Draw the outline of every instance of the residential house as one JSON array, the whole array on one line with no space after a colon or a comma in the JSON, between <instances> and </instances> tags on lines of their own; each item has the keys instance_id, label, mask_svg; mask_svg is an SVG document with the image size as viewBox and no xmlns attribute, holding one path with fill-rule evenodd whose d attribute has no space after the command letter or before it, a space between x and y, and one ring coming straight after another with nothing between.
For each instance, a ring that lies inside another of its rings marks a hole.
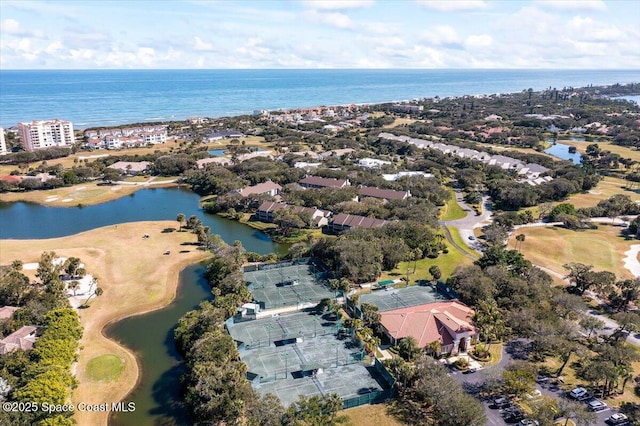
<instances>
[{"instance_id":1,"label":"residential house","mask_svg":"<svg viewBox=\"0 0 640 426\"><path fill-rule=\"evenodd\" d=\"M19 309L18 307L8 306L2 306L4 307L0 307L0 321L3 321L8 319L12 316L15 311Z\"/></svg>"},{"instance_id":2,"label":"residential house","mask_svg":"<svg viewBox=\"0 0 640 426\"><path fill-rule=\"evenodd\" d=\"M266 194L272 196L276 196L283 189L280 185L270 180L253 186L250 186L234 191L238 194L244 197L251 195L259 195Z\"/></svg>"},{"instance_id":3,"label":"residential house","mask_svg":"<svg viewBox=\"0 0 640 426\"><path fill-rule=\"evenodd\" d=\"M393 310L380 313L382 329L394 345L404 338L411 336L415 339L420 348L424 348L436 341L440 344L441 352L454 354L467 351L471 344L471 339L477 335L477 330L472 322L474 311L459 301L458 300L438 302Z\"/></svg>"},{"instance_id":4,"label":"residential house","mask_svg":"<svg viewBox=\"0 0 640 426\"><path fill-rule=\"evenodd\" d=\"M381 160L380 159L368 158L363 158L358 161L358 165L362 167L371 168L379 168L385 165L388 165L393 164L389 161Z\"/></svg>"},{"instance_id":5,"label":"residential house","mask_svg":"<svg viewBox=\"0 0 640 426\"><path fill-rule=\"evenodd\" d=\"M335 232L341 232L349 229L353 227L374 228L378 228L383 226L388 222L385 220L341 213L332 218L332 219L328 225L329 229Z\"/></svg>"},{"instance_id":6,"label":"residential house","mask_svg":"<svg viewBox=\"0 0 640 426\"><path fill-rule=\"evenodd\" d=\"M340 157L347 155L355 151L354 149L350 148L346 148L342 149L338 149L326 151L320 154L320 158L323 159L333 156Z\"/></svg>"},{"instance_id":7,"label":"residential house","mask_svg":"<svg viewBox=\"0 0 640 426\"><path fill-rule=\"evenodd\" d=\"M388 189L382 189L375 187L360 186L358 190L359 197L368 197L386 200L386 201L397 200L402 200L406 199L411 196L410 191L400 191Z\"/></svg>"},{"instance_id":8,"label":"residential house","mask_svg":"<svg viewBox=\"0 0 640 426\"><path fill-rule=\"evenodd\" d=\"M212 131L208 133L205 137L206 140L210 142L226 139L236 139L241 138L245 136L242 132L229 129L218 131Z\"/></svg>"},{"instance_id":9,"label":"residential house","mask_svg":"<svg viewBox=\"0 0 640 426\"><path fill-rule=\"evenodd\" d=\"M22 350L28 350L33 348L34 344L37 339L36 335L37 327L33 326L24 326L0 341L0 356L19 349Z\"/></svg>"},{"instance_id":10,"label":"residential house","mask_svg":"<svg viewBox=\"0 0 640 426\"><path fill-rule=\"evenodd\" d=\"M331 215L331 211L326 211L315 208L311 208L299 206L295 206L277 202L265 201L259 207L256 212L256 218L261 221L266 222L273 222L275 212L284 209L289 209L293 214L305 213L309 214L318 228L328 224L328 219Z\"/></svg>"},{"instance_id":11,"label":"residential house","mask_svg":"<svg viewBox=\"0 0 640 426\"><path fill-rule=\"evenodd\" d=\"M348 179L342 179L326 178L315 176L307 176L298 183L305 188L315 189L330 188L343 188L351 185Z\"/></svg>"},{"instance_id":12,"label":"residential house","mask_svg":"<svg viewBox=\"0 0 640 426\"><path fill-rule=\"evenodd\" d=\"M429 178L433 177L433 174L420 171L404 171L394 174L383 174L382 176L384 180L392 182L398 179L406 176L411 177L419 176L425 178Z\"/></svg>"}]
</instances>

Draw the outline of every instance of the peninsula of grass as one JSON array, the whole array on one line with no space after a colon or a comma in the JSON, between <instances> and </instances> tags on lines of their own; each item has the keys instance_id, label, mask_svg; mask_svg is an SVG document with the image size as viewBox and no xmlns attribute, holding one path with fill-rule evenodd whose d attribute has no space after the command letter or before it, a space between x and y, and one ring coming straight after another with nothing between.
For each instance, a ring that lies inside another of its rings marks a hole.
<instances>
[{"instance_id":1,"label":"peninsula of grass","mask_svg":"<svg viewBox=\"0 0 640 426\"><path fill-rule=\"evenodd\" d=\"M568 272L562 265L572 262L577 262L594 266L594 270L605 270L615 273L619 279L634 278L630 271L624 268L625 251L629 250L632 241L627 241L620 236L621 228L619 227L600 224L597 230L571 230L561 227L542 227L522 228L512 234L508 243L508 247L515 247L515 234L525 234L525 241L519 244L519 249L525 257L533 263L564 275Z\"/></svg>"},{"instance_id":2,"label":"peninsula of grass","mask_svg":"<svg viewBox=\"0 0 640 426\"><path fill-rule=\"evenodd\" d=\"M162 232L166 229L176 227L176 221L140 222L112 225L62 238L34 240L0 240L0 264L9 264L16 259L26 263L37 262L44 251L53 251L60 257L79 257L85 265L85 269L96 278L104 293L99 297L93 298L90 308L77 311L84 330L76 373L79 384L73 395L73 403L101 404L121 401L137 383L139 371L134 354L114 341L108 339L102 334L105 326L122 318L162 308L171 302L175 297L180 270L211 256L192 245L196 238L193 234L186 232ZM106 355L114 356L121 360L122 372L110 381L94 381L94 374L100 365L109 361L94 361L94 366L90 367L89 362ZM77 423L83 425L107 425L108 412L75 411L74 416ZM32 278L36 271L25 271ZM168 249L172 251L170 255L162 254ZM142 238L144 234L149 234L150 238Z\"/></svg>"},{"instance_id":3,"label":"peninsula of grass","mask_svg":"<svg viewBox=\"0 0 640 426\"><path fill-rule=\"evenodd\" d=\"M451 235L452 240L459 246L464 250L464 252L476 258L480 258L480 255L472 249L468 247L466 243L463 240L459 233L458 229L452 226L446 226ZM452 249L458 251L453 246Z\"/></svg>"},{"instance_id":4,"label":"peninsula of grass","mask_svg":"<svg viewBox=\"0 0 640 426\"><path fill-rule=\"evenodd\" d=\"M466 217L467 213L457 202L454 195L454 191L450 191L451 197L442 208L441 220L446 221L450 221L460 219Z\"/></svg>"},{"instance_id":5,"label":"peninsula of grass","mask_svg":"<svg viewBox=\"0 0 640 426\"><path fill-rule=\"evenodd\" d=\"M86 375L90 380L97 381L111 382L112 381L118 379L124 368L124 364L120 358L112 354L105 354L92 359L87 363L86 370Z\"/></svg>"}]
</instances>

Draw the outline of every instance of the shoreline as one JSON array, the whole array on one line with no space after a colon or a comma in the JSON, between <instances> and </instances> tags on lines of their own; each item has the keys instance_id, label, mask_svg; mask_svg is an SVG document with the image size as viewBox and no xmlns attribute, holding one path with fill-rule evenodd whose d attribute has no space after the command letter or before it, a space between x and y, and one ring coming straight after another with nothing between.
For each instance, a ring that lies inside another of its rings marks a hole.
<instances>
[{"instance_id":1,"label":"shoreline","mask_svg":"<svg viewBox=\"0 0 640 426\"><path fill-rule=\"evenodd\" d=\"M17 259L25 261L37 260L43 251L55 251L58 256L78 256L86 264L87 270L99 276L99 284L105 291L103 295L92 300L90 308L78 311L83 328L80 353L75 376L80 383L73 393L73 403L104 404L124 400L137 386L142 379L140 373L140 361L137 354L105 334L106 327L128 317L141 315L164 308L175 300L181 271L190 265L206 260L211 254L197 250L167 258L161 254L168 244L173 248L185 248L180 243L194 240L193 234L176 232L168 234L161 233L172 221L126 223L99 228L65 237L39 240L0 240L4 248L0 254L0 263L7 263ZM86 366L91 359L106 354L115 355L123 361L123 370L118 378L110 382L90 381L86 375ZM76 411L73 418L80 424L107 425L109 412L82 412ZM145 245L156 240L154 246L146 250L138 250L140 258L132 259L131 254L134 249L134 239ZM153 236L149 241L136 238L143 228ZM100 242L93 247L87 247L85 239ZM138 300L141 294L151 296L148 300ZM167 259L176 261L168 264ZM164 260L159 265L157 259Z\"/></svg>"},{"instance_id":2,"label":"shoreline","mask_svg":"<svg viewBox=\"0 0 640 426\"><path fill-rule=\"evenodd\" d=\"M62 187L50 190L37 190L26 192L9 192L0 194L0 202L9 203L27 203L40 205L48 207L60 207L64 208L85 207L97 205L109 202L132 194L140 190L154 188L163 188L180 187L184 185L174 181L169 181L165 182L161 182L149 184L150 185L127 183L110 186L98 187L96 183L82 183L67 187ZM82 194L82 190L86 194L92 191L100 191L100 193L95 195L89 195L88 198L79 199L71 198L73 194Z\"/></svg>"}]
</instances>

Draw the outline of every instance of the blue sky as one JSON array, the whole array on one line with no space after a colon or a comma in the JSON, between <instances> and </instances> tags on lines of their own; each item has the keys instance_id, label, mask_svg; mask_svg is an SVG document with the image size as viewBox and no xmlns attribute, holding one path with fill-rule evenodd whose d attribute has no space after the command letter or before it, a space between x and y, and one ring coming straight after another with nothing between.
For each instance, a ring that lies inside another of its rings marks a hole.
<instances>
[{"instance_id":1,"label":"blue sky","mask_svg":"<svg viewBox=\"0 0 640 426\"><path fill-rule=\"evenodd\" d=\"M0 0L0 69L198 68L446 68L640 69L640 1L566 0L517 1L467 0L423 0L213 1L18 1Z\"/></svg>"}]
</instances>

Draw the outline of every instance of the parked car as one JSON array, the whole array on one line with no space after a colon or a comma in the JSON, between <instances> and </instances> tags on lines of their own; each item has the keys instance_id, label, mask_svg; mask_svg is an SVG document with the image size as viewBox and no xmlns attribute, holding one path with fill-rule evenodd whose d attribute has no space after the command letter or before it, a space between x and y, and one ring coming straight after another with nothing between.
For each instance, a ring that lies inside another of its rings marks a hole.
<instances>
[{"instance_id":1,"label":"parked car","mask_svg":"<svg viewBox=\"0 0 640 426\"><path fill-rule=\"evenodd\" d=\"M630 422L627 416L623 414L619 413L615 413L605 420L606 423L610 425L628 425L631 423Z\"/></svg>"},{"instance_id":2,"label":"parked car","mask_svg":"<svg viewBox=\"0 0 640 426\"><path fill-rule=\"evenodd\" d=\"M579 401L585 403L587 403L596 398L590 393L588 392L576 399Z\"/></svg>"},{"instance_id":3,"label":"parked car","mask_svg":"<svg viewBox=\"0 0 640 426\"><path fill-rule=\"evenodd\" d=\"M463 371L463 374L472 374L476 372L477 372L477 368L476 368L473 367L469 368Z\"/></svg>"},{"instance_id":4,"label":"parked car","mask_svg":"<svg viewBox=\"0 0 640 426\"><path fill-rule=\"evenodd\" d=\"M512 405L511 401L507 398L503 396L498 396L494 399L492 404L493 408L501 409L509 407Z\"/></svg>"},{"instance_id":5,"label":"parked car","mask_svg":"<svg viewBox=\"0 0 640 426\"><path fill-rule=\"evenodd\" d=\"M540 384L547 383L548 383L550 379L547 376L543 375L539 375L536 380L536 382Z\"/></svg>"},{"instance_id":6,"label":"parked car","mask_svg":"<svg viewBox=\"0 0 640 426\"><path fill-rule=\"evenodd\" d=\"M585 388L581 387L576 387L578 388L573 389L569 394L570 397L578 400L588 393L588 392Z\"/></svg>"},{"instance_id":7,"label":"parked car","mask_svg":"<svg viewBox=\"0 0 640 426\"><path fill-rule=\"evenodd\" d=\"M520 421L517 426L539 426L539 422L535 420L529 419L524 419Z\"/></svg>"},{"instance_id":8,"label":"parked car","mask_svg":"<svg viewBox=\"0 0 640 426\"><path fill-rule=\"evenodd\" d=\"M502 413L504 421L510 423L515 423L523 420L526 414L520 408L516 406L512 406L504 410L504 412Z\"/></svg>"},{"instance_id":9,"label":"parked car","mask_svg":"<svg viewBox=\"0 0 640 426\"><path fill-rule=\"evenodd\" d=\"M609 408L606 403L596 399L594 399L587 404L590 411L598 412L603 411L609 409Z\"/></svg>"},{"instance_id":10,"label":"parked car","mask_svg":"<svg viewBox=\"0 0 640 426\"><path fill-rule=\"evenodd\" d=\"M468 239L472 241L475 240L475 236L469 236Z\"/></svg>"}]
</instances>

